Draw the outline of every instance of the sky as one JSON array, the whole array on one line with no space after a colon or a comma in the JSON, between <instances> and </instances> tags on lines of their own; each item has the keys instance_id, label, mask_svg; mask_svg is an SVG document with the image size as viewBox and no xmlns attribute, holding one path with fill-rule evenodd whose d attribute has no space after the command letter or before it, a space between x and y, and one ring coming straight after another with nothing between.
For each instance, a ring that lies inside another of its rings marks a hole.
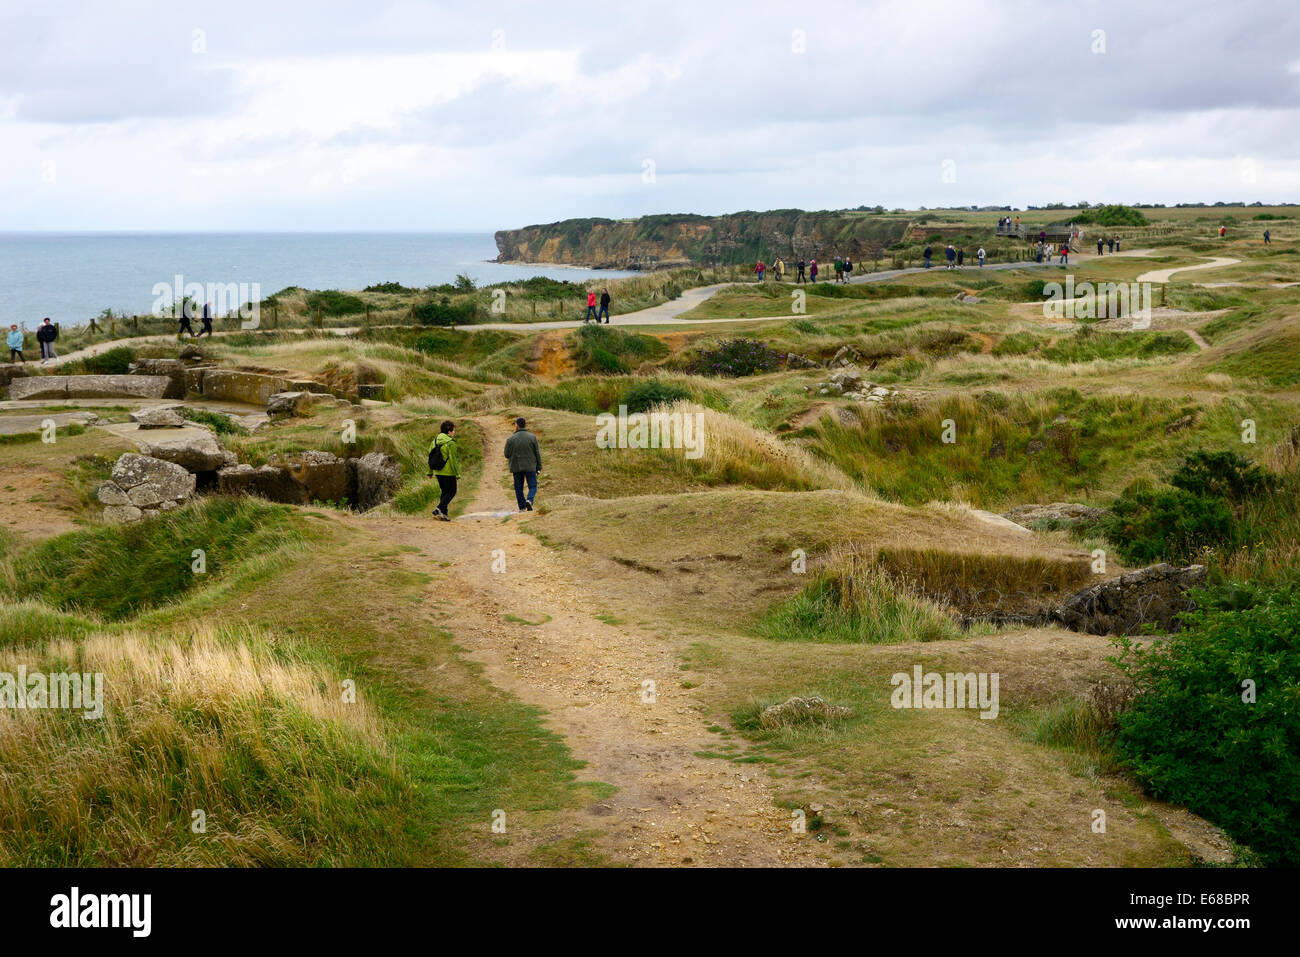
<instances>
[{"instance_id":1,"label":"sky","mask_svg":"<svg viewBox=\"0 0 1300 957\"><path fill-rule=\"evenodd\" d=\"M743 209L1015 205L1086 202L1300 201L1300 16L1277 0L1097 2L745 2L499 2L494 4L323 0L187 1L4 0L0 8L0 230L127 230L488 231L581 216L626 217L659 212L724 213Z\"/></svg>"}]
</instances>

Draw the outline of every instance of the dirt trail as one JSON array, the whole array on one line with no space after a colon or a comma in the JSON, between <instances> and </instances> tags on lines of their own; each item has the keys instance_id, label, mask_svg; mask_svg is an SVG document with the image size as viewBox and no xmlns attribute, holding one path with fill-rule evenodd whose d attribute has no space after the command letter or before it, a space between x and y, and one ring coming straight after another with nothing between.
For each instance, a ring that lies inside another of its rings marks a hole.
<instances>
[{"instance_id":1,"label":"dirt trail","mask_svg":"<svg viewBox=\"0 0 1300 957\"><path fill-rule=\"evenodd\" d=\"M681 687L680 657L688 642L651 633L631 623L609 624L595 617L607 610L597 606L558 554L518 528L513 494L501 485L502 447L511 427L503 417L477 418L484 432L486 474L466 514L448 525L420 516L378 516L361 522L375 534L423 549L427 555L408 559L425 571L430 558L451 562L441 586L427 600L451 600L454 609L447 626L493 684L546 711L548 726L562 735L576 757L588 763L579 778L615 785L618 793L586 808L549 817L549 834L531 833L526 840L536 842L584 834L616 861L646 866L737 866L818 865L811 839L791 833L791 812L775 807L765 771L695 754L718 746L690 691ZM495 572L492 564L504 554L506 572ZM653 701L644 700L647 681L654 681ZM536 624L507 620L511 615Z\"/></svg>"}]
</instances>

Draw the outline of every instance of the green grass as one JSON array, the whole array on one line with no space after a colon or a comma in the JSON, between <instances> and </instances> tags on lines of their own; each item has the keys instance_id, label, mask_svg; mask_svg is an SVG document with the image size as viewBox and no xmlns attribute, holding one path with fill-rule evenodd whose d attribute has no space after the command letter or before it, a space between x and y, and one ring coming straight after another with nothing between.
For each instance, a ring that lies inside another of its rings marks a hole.
<instances>
[{"instance_id":1,"label":"green grass","mask_svg":"<svg viewBox=\"0 0 1300 957\"><path fill-rule=\"evenodd\" d=\"M190 590L218 578L239 563L304 541L303 530L288 507L269 504L259 499L211 497L133 524L95 528L58 535L18 553L12 562L13 594L19 598L36 598L59 609L99 615L111 620L122 620L176 598ZM199 574L192 570L195 549L205 552L206 573Z\"/></svg>"},{"instance_id":2,"label":"green grass","mask_svg":"<svg viewBox=\"0 0 1300 957\"><path fill-rule=\"evenodd\" d=\"M758 634L775 641L840 642L875 644L936 641L960 637L959 628L939 607L909 593L892 578L868 561L849 559L842 564L818 571L804 590L770 610L754 627Z\"/></svg>"}]
</instances>

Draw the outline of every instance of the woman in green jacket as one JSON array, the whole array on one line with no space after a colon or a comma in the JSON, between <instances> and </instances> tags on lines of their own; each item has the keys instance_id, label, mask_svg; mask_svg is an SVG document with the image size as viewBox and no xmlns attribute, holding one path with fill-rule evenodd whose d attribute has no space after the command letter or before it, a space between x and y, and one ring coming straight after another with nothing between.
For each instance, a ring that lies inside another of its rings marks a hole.
<instances>
[{"instance_id":1,"label":"woman in green jacket","mask_svg":"<svg viewBox=\"0 0 1300 957\"><path fill-rule=\"evenodd\" d=\"M444 521L450 521L448 511L450 503L457 493L457 484L460 474L460 467L457 444L455 440L455 424L448 419L441 424L440 433L436 438L430 455L436 450L440 450L444 464L433 472L439 483L441 494L439 502L432 513L434 517Z\"/></svg>"}]
</instances>

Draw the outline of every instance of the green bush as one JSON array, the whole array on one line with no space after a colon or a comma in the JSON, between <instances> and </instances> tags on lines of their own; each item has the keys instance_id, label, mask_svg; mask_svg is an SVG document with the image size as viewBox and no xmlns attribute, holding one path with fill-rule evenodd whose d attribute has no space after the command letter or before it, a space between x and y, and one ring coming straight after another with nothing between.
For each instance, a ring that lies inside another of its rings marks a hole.
<instances>
[{"instance_id":1,"label":"green bush","mask_svg":"<svg viewBox=\"0 0 1300 957\"><path fill-rule=\"evenodd\" d=\"M1170 483L1174 486L1195 495L1217 497L1237 504L1257 494L1269 491L1276 483L1270 475L1244 457L1228 451L1207 452L1197 451L1187 456L1182 466L1171 476Z\"/></svg>"},{"instance_id":2,"label":"green bush","mask_svg":"<svg viewBox=\"0 0 1300 957\"><path fill-rule=\"evenodd\" d=\"M124 346L118 346L97 355L88 356L81 361L86 374L115 375L122 375L126 374L131 363L135 361L136 355L134 349Z\"/></svg>"},{"instance_id":3,"label":"green bush","mask_svg":"<svg viewBox=\"0 0 1300 957\"><path fill-rule=\"evenodd\" d=\"M1128 206L1120 205L1107 205L1102 207L1080 213L1073 217L1073 222L1081 224L1095 224L1108 227L1123 226L1140 226L1147 225L1148 221L1144 214L1138 210Z\"/></svg>"},{"instance_id":4,"label":"green bush","mask_svg":"<svg viewBox=\"0 0 1300 957\"><path fill-rule=\"evenodd\" d=\"M1196 495L1180 489L1155 491L1143 490L1117 500L1101 524L1103 534L1115 544L1122 559L1131 564L1146 564L1163 560L1186 563L1203 548L1230 546L1236 541L1236 529L1233 513L1227 504L1220 499Z\"/></svg>"},{"instance_id":5,"label":"green bush","mask_svg":"<svg viewBox=\"0 0 1300 957\"><path fill-rule=\"evenodd\" d=\"M633 386L622 395L620 403L627 406L629 413L640 413L658 405L665 405L692 397L687 389L677 384L655 380Z\"/></svg>"},{"instance_id":6,"label":"green bush","mask_svg":"<svg viewBox=\"0 0 1300 957\"><path fill-rule=\"evenodd\" d=\"M324 316L334 317L359 314L365 311L366 305L364 301L357 296L333 290L325 290L310 293L305 299L305 303L309 311L314 314L319 311Z\"/></svg>"},{"instance_id":7,"label":"green bush","mask_svg":"<svg viewBox=\"0 0 1300 957\"><path fill-rule=\"evenodd\" d=\"M1300 676L1300 589L1292 583L1258 595L1231 608L1203 607L1185 615L1185 630L1144 651L1122 638L1118 663L1138 690L1131 709L1120 715L1118 745L1139 779L1155 797L1181 804L1221 827L1236 840L1250 846L1267 865L1300 865ZM1244 701L1243 683L1252 681L1256 700Z\"/></svg>"},{"instance_id":8,"label":"green bush","mask_svg":"<svg viewBox=\"0 0 1300 957\"><path fill-rule=\"evenodd\" d=\"M669 352L668 346L654 337L631 333L605 325L584 325L576 331L573 342L572 354L577 370L584 373L625 374L631 371L631 363L645 361L663 357Z\"/></svg>"},{"instance_id":9,"label":"green bush","mask_svg":"<svg viewBox=\"0 0 1300 957\"><path fill-rule=\"evenodd\" d=\"M749 338L733 338L710 348L703 349L690 364L690 370L696 374L731 377L741 377L774 371L779 367L780 355L762 343Z\"/></svg>"},{"instance_id":10,"label":"green bush","mask_svg":"<svg viewBox=\"0 0 1300 957\"><path fill-rule=\"evenodd\" d=\"M448 326L471 323L476 317L477 309L474 303L469 300L453 305L447 297L435 298L418 304L413 307L412 313L416 321L425 326Z\"/></svg>"}]
</instances>

